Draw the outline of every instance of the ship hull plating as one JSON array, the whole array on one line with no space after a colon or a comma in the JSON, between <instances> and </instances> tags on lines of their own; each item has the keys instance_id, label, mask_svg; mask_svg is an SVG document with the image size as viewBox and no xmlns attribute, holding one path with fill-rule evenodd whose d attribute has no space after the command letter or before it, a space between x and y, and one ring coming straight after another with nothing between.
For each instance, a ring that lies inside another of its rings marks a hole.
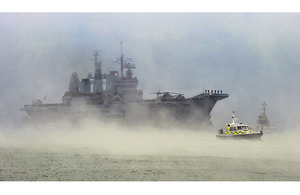
<instances>
[{"instance_id":1,"label":"ship hull plating","mask_svg":"<svg viewBox=\"0 0 300 195\"><path fill-rule=\"evenodd\" d=\"M168 124L176 121L183 125L200 124L210 125L210 113L218 100L228 97L227 94L218 95L210 94L212 95L202 94L198 97L181 100L144 100L133 102L117 102L106 104L99 101L100 103L91 102L89 97L82 98L80 101L71 101L71 103L65 104L57 104L25 105L21 110L25 111L29 117L29 120L36 122L42 122L42 123L59 120L65 120L78 121L78 119L92 118L99 120L106 120L110 118L127 121L131 124L148 123L161 124L166 123Z\"/></svg>"}]
</instances>

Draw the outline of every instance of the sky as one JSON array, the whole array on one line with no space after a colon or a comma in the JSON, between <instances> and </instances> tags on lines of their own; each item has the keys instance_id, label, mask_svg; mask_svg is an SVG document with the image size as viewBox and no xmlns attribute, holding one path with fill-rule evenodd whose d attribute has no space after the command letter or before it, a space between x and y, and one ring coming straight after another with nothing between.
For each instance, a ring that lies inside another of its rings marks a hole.
<instances>
[{"instance_id":1,"label":"sky","mask_svg":"<svg viewBox=\"0 0 300 195\"><path fill-rule=\"evenodd\" d=\"M114 62L120 54L120 42L123 41L123 52L125 56L133 58L136 65L135 75L139 80L139 89L143 89L145 98L153 98L149 93L160 90L184 93L187 98L202 93L203 88L221 90L231 96L217 103L212 112L212 121L217 124L223 125L231 120L231 112L236 111L237 117L244 123L255 124L262 107L263 101L267 103L267 115L272 124L280 126L298 126L300 114L300 78L299 74L300 70L300 13L115 13L1 13L0 15L0 121L16 121L25 114L18 110L25 104L29 104L34 99L42 99L46 95L48 103L60 102L67 87L66 83L73 71L78 72L80 78L85 77L89 72L93 72L93 51L100 50L100 56L103 63L103 72L120 69Z\"/></svg>"}]
</instances>

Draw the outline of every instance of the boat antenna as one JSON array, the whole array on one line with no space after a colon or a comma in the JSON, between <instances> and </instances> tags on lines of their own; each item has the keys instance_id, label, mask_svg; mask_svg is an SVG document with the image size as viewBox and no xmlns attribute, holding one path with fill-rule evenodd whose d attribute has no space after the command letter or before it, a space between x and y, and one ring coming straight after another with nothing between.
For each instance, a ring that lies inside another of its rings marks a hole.
<instances>
[{"instance_id":1,"label":"boat antenna","mask_svg":"<svg viewBox=\"0 0 300 195\"><path fill-rule=\"evenodd\" d=\"M235 117L235 111L232 111L232 123L235 124L235 123L238 118Z\"/></svg>"}]
</instances>

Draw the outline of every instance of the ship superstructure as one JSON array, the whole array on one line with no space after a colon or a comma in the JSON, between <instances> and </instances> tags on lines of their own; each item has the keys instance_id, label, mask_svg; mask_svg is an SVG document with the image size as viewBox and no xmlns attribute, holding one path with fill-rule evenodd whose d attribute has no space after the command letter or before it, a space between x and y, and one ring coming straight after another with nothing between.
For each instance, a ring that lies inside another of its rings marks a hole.
<instances>
[{"instance_id":1,"label":"ship superstructure","mask_svg":"<svg viewBox=\"0 0 300 195\"><path fill-rule=\"evenodd\" d=\"M102 61L98 60L99 52L97 51L94 52L95 65L95 71L93 76L90 72L87 77L80 80L76 72L72 73L69 82L68 90L62 98L62 103L52 104L45 104L41 101L34 101L32 104L26 105L20 109L27 113L29 120L36 121L45 121L64 118L75 118L89 116L101 119L106 118L119 118L128 120L134 122L143 121L159 121L164 118L173 118L177 121L188 124L189 122L193 121L199 124L210 124L210 114L217 101L227 98L229 95L219 90L202 90L204 92L190 98L186 98L184 94L168 92L156 92L157 98L147 100L143 99L143 91L137 89L138 85L138 78L133 76L133 71L136 67L131 58L126 58L122 51L122 42L121 45L121 55L116 62L120 64L120 71L111 71L107 74L102 74Z\"/></svg>"}]
</instances>

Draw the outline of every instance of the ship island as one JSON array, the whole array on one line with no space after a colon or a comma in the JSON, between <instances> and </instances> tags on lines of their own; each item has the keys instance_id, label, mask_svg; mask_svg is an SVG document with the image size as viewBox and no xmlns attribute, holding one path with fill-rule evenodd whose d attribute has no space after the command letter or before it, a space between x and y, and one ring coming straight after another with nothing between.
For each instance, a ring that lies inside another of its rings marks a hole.
<instances>
[{"instance_id":1,"label":"ship island","mask_svg":"<svg viewBox=\"0 0 300 195\"><path fill-rule=\"evenodd\" d=\"M88 73L86 78L79 79L77 71L72 73L68 84L68 89L63 96L61 103L46 103L40 100L33 100L31 104L24 105L20 110L26 112L27 116L23 118L23 121L34 123L44 123L56 121L64 119L69 119L73 121L77 121L82 118L89 117L105 121L109 120L126 121L131 124L144 123L162 124L166 123L170 124L172 120L177 122L177 124L190 125L205 125L209 126L212 124L210 119L212 110L217 102L230 96L221 90L213 90L205 89L197 95L187 98L181 93L176 93L168 91L159 91L152 94L157 95L152 99L143 99L143 90L138 90L138 78L133 76L133 71L136 67L131 58L126 58L122 51L122 42L121 44L121 55L116 61L120 66L120 71L114 70L104 74L102 72L102 62L99 58L99 51L94 51L94 59L95 69L94 74Z\"/></svg>"}]
</instances>

